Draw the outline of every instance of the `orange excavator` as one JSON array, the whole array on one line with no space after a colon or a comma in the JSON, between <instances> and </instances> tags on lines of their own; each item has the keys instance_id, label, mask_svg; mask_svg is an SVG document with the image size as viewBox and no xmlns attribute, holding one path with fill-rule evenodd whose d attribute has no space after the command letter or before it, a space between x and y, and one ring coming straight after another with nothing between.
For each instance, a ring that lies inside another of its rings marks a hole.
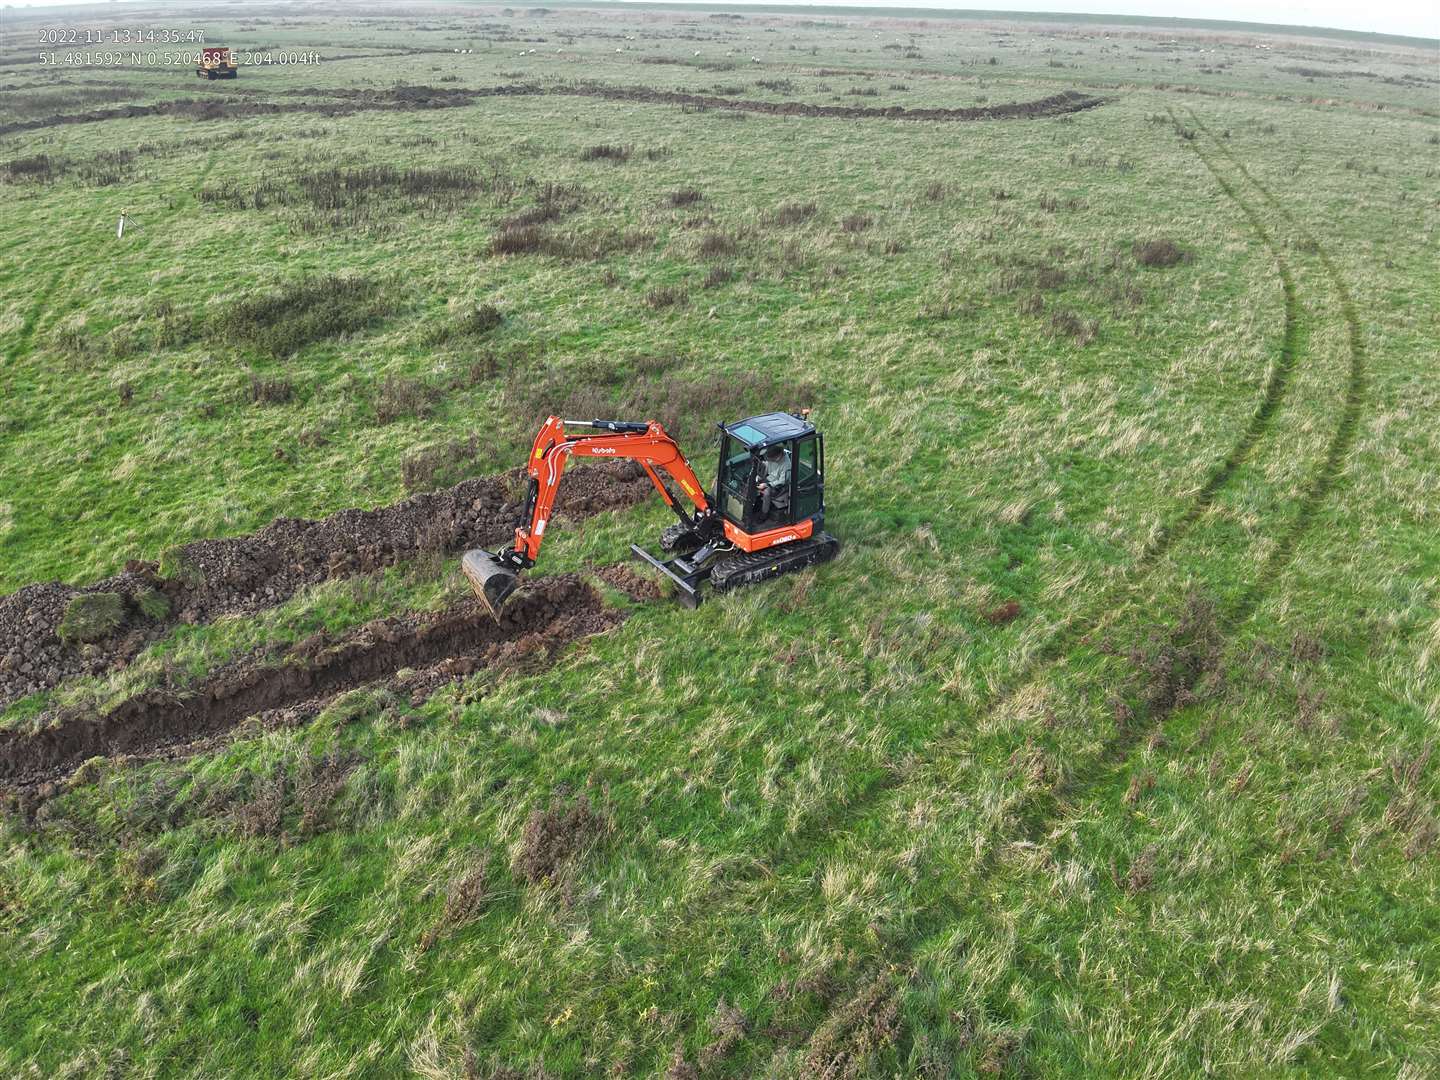
<instances>
[{"instance_id":1,"label":"orange excavator","mask_svg":"<svg viewBox=\"0 0 1440 1080\"><path fill-rule=\"evenodd\" d=\"M513 546L497 553L474 548L463 555L461 567L481 600L496 618L524 572L536 563L566 462L571 457L626 458L638 461L678 521L661 532L660 548L672 558L660 559L634 544L631 553L673 581L680 601L691 609L699 605L704 581L716 592L756 582L834 558L840 543L824 530L824 438L809 421L808 410L800 414L774 412L720 425L720 456L714 489L708 495L674 439L656 421L564 420L551 415L542 426L528 459L529 490Z\"/></svg>"}]
</instances>

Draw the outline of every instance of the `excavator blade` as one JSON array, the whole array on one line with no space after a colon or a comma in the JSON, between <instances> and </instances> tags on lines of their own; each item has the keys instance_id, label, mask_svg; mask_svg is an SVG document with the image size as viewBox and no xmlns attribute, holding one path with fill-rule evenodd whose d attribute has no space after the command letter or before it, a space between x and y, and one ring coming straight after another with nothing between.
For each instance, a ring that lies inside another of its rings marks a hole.
<instances>
[{"instance_id":1,"label":"excavator blade","mask_svg":"<svg viewBox=\"0 0 1440 1080\"><path fill-rule=\"evenodd\" d=\"M519 572L501 561L496 555L481 549L472 549L463 554L461 566L477 596L498 622L500 610L519 584Z\"/></svg>"}]
</instances>

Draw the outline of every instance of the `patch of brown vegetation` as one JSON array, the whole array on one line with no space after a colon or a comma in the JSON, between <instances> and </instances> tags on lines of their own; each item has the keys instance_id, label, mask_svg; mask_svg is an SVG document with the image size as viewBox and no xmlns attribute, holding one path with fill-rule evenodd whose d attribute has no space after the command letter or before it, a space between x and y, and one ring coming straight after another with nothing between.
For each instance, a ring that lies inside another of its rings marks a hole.
<instances>
[{"instance_id":1,"label":"patch of brown vegetation","mask_svg":"<svg viewBox=\"0 0 1440 1080\"><path fill-rule=\"evenodd\" d=\"M428 951L437 941L476 919L493 895L488 885L487 853L479 852L471 856L468 867L451 880L447 888L443 909L436 921L422 935L419 946L422 951Z\"/></svg>"},{"instance_id":2,"label":"patch of brown vegetation","mask_svg":"<svg viewBox=\"0 0 1440 1080\"><path fill-rule=\"evenodd\" d=\"M609 821L592 808L587 796L583 795L567 809L553 801L549 808L532 810L522 833L520 848L512 863L512 871L524 882L537 885L553 882L568 865L609 831Z\"/></svg>"},{"instance_id":3,"label":"patch of brown vegetation","mask_svg":"<svg viewBox=\"0 0 1440 1080\"><path fill-rule=\"evenodd\" d=\"M902 1029L899 1005L899 971L889 967L860 988L858 993L840 1006L811 1037L802 1064L803 1074L815 1080L853 1080L864 1075L877 1055L895 1043Z\"/></svg>"},{"instance_id":4,"label":"patch of brown vegetation","mask_svg":"<svg viewBox=\"0 0 1440 1080\"><path fill-rule=\"evenodd\" d=\"M1002 626L1010 623L1020 616L1022 610L1019 602L1013 599L989 609L984 612L984 618L991 626Z\"/></svg>"}]
</instances>

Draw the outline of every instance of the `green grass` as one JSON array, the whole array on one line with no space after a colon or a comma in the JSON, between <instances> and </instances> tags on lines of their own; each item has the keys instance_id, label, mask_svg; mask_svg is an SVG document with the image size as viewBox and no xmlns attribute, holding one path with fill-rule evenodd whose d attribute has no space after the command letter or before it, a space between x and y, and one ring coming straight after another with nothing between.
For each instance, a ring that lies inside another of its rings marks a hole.
<instances>
[{"instance_id":1,"label":"green grass","mask_svg":"<svg viewBox=\"0 0 1440 1080\"><path fill-rule=\"evenodd\" d=\"M828 524L845 545L837 562L688 611L652 603L539 674L473 678L416 707L378 687L349 694L303 728L260 731L178 762L94 762L38 814L13 804L0 827L0 1067L6 1074L487 1074L493 1064L563 1076L657 1075L682 1058L706 1075L1430 1075L1440 1064L1436 767L1428 753L1440 715L1440 545L1436 545L1437 149L1432 46L1160 30L811 18L474 11L407 25L343 14L321 27L279 14L206 26L211 40L368 55L307 68L254 68L227 86L149 71L8 67L0 121L115 106L81 91L120 88L122 99L325 101L324 91L407 83L459 88L567 78L829 104L925 107L1034 99L1071 86L1111 100L1067 119L941 125L747 116L563 96L479 99L461 108L205 120L141 116L0 138L0 163L42 154L74 164L50 183L6 180L0 286L0 589L53 578L85 583L185 542L404 497L407 459L457 445L444 467L481 474L517 465L547 396L673 412L701 476L713 466L706 425L731 413L810 403L826 436ZM11 704L0 726L26 729L49 707L103 707L169 677L192 681L240 655L462 596L454 562L422 561L315 587L259 615L175 628L129 667ZM485 186L434 200L379 182L339 226L310 200L248 208L201 194L337 169L470 170ZM554 530L539 569L583 572L653 538L668 518L659 501ZM604 824L539 884L515 869L530 815L584 796ZM501 221L541 204L547 183L575 195L543 228L561 254L490 255ZM132 149L121 184L78 167ZM1190 256L1166 267L1136 260L1157 239ZM1193 660L1208 672L1177 698L1170 670ZM631 147L627 160L582 160L598 144ZM813 202L814 216L780 225L779 206Z\"/></svg>"}]
</instances>

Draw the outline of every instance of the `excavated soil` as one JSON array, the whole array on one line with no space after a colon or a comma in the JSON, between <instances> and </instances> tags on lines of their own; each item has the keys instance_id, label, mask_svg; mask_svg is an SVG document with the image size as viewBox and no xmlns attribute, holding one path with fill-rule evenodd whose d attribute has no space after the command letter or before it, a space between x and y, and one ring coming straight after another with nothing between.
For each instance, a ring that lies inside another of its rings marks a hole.
<instances>
[{"instance_id":1,"label":"excavated soil","mask_svg":"<svg viewBox=\"0 0 1440 1080\"><path fill-rule=\"evenodd\" d=\"M795 102L775 102L693 94L640 87L580 86L550 91L557 94L646 103L678 105L682 107L750 112L771 115L817 118L874 119L951 122L1052 117L1089 109L1105 103L1106 99L1087 95L1076 91L1067 91L1038 100L961 108L908 109L900 107L827 106Z\"/></svg>"},{"instance_id":2,"label":"excavated soil","mask_svg":"<svg viewBox=\"0 0 1440 1080\"><path fill-rule=\"evenodd\" d=\"M33 788L63 777L94 756L138 758L173 757L211 745L246 719L257 716L268 726L297 723L317 713L331 697L367 685L385 685L417 704L444 685L482 670L509 671L543 669L560 648L624 621L625 613L606 607L597 592L574 574L537 580L510 600L497 621L475 601L435 614L412 614L381 619L338 635L318 634L278 657L260 652L229 664L192 685L159 687L141 692L101 715L90 711L57 712L41 717L39 730L0 732L0 786Z\"/></svg>"},{"instance_id":3,"label":"excavated soil","mask_svg":"<svg viewBox=\"0 0 1440 1080\"><path fill-rule=\"evenodd\" d=\"M122 668L150 643L178 623L205 623L222 614L256 612L283 602L305 587L332 578L373 571L428 551L454 553L475 546L491 546L511 539L523 508L524 472L518 469L501 476L467 480L446 491L419 495L375 510L349 509L320 520L280 518L251 536L196 541L177 549L179 571L165 578L155 562L131 561L122 573L81 588L53 582L30 585L0 600L0 707L75 676ZM641 468L633 462L605 462L570 469L556 504L568 518L583 518L605 510L628 507L645 499L653 488ZM90 645L63 644L56 630L76 594L114 592L126 598L127 622L107 639ZM151 590L165 595L170 613L162 619L147 619L140 613L138 598Z\"/></svg>"},{"instance_id":4,"label":"excavated soil","mask_svg":"<svg viewBox=\"0 0 1440 1080\"><path fill-rule=\"evenodd\" d=\"M596 577L628 596L632 601L643 602L655 601L663 598L664 593L660 584L639 574L632 568L624 564L613 564L595 570Z\"/></svg>"},{"instance_id":5,"label":"excavated soil","mask_svg":"<svg viewBox=\"0 0 1440 1080\"><path fill-rule=\"evenodd\" d=\"M223 96L128 105L73 114L63 114L0 124L0 136L36 129L158 115L204 120L251 118L288 113L310 113L326 117L338 117L366 111L405 111L462 107L482 98L532 96L576 96L612 100L812 118L877 119L953 122L1053 117L1096 107L1108 100L1071 90L1037 100L960 108L909 109L897 107L831 106L743 99L662 90L643 86L622 87L587 84L541 87L529 83L470 89L404 85L386 90L358 89L310 89L282 92L278 96L326 97L329 101L265 101L252 99L243 88L228 87Z\"/></svg>"}]
</instances>

